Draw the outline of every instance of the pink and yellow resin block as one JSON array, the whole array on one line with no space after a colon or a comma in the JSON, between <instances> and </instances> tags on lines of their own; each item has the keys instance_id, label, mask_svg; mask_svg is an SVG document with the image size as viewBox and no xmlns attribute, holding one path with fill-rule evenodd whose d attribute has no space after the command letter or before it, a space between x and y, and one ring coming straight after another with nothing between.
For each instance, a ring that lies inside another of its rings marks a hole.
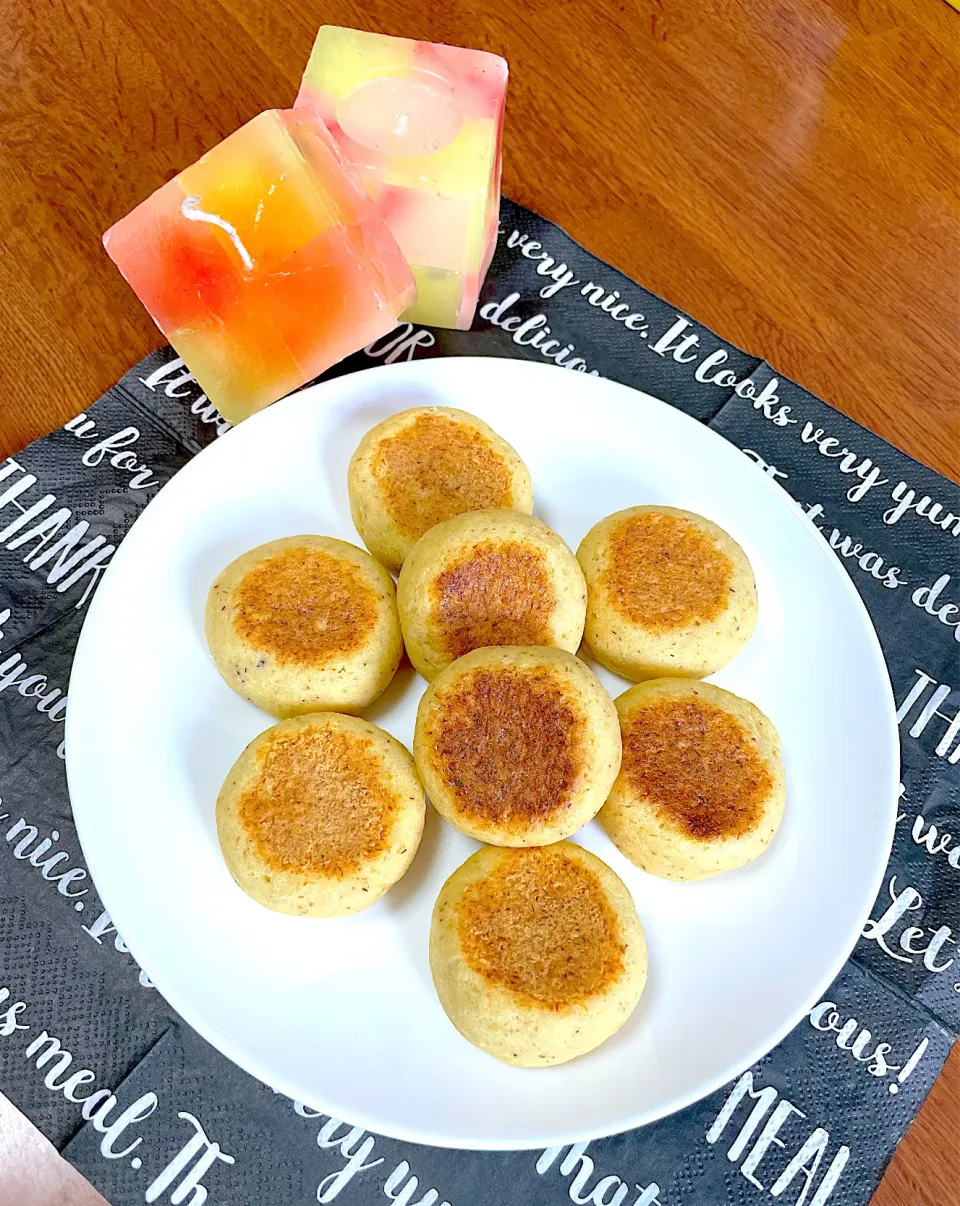
<instances>
[{"instance_id":1,"label":"pink and yellow resin block","mask_svg":"<svg viewBox=\"0 0 960 1206\"><path fill-rule=\"evenodd\" d=\"M416 296L413 278L396 242L365 192L343 166L336 146L322 122L304 109L263 112L165 185L108 230L103 238L105 249L210 398L228 420L237 422L307 382L346 356L390 331Z\"/></svg>"},{"instance_id":2,"label":"pink and yellow resin block","mask_svg":"<svg viewBox=\"0 0 960 1206\"><path fill-rule=\"evenodd\" d=\"M499 216L500 152L507 74L506 61L493 54L328 26L319 29L296 103L319 114L383 215L412 268L418 289L417 302L402 317L433 326L468 329L472 321L481 285L495 248Z\"/></svg>"}]
</instances>

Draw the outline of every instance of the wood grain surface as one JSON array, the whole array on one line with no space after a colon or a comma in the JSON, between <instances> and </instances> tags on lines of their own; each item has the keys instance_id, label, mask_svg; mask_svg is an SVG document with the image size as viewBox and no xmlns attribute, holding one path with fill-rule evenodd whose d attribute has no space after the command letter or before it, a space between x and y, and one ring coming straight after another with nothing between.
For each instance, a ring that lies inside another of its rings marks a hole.
<instances>
[{"instance_id":1,"label":"wood grain surface","mask_svg":"<svg viewBox=\"0 0 960 1206\"><path fill-rule=\"evenodd\" d=\"M556 221L593 252L933 468L960 477L960 16L941 0L461 0L309 4L299 0L0 0L0 452L9 453L81 410L162 339L102 251L100 233L157 186L259 110L292 102L317 24L336 23L490 49L506 56L512 69L504 147L504 193ZM956 1050L878 1191L873 1206L958 1206L960 1196L960 1053ZM0 1201L15 1200L2 1171L27 1140L5 1145L0 1128ZM44 1201L83 1202L67 1188Z\"/></svg>"}]
</instances>

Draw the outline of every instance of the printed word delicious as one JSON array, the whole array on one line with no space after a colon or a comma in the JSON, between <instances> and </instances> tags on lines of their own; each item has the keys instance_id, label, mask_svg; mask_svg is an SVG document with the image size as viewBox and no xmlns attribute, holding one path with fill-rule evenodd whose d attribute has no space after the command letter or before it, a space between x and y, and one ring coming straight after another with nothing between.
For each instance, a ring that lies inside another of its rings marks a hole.
<instances>
[{"instance_id":1,"label":"printed word delicious","mask_svg":"<svg viewBox=\"0 0 960 1206\"><path fill-rule=\"evenodd\" d=\"M546 314L539 313L525 319L518 315L507 315L509 311L521 297L517 291L509 294L500 302L491 301L482 306L479 311L480 317L511 334L512 342L518 346L533 347L542 356L563 368L599 376L598 370L590 369L584 359L574 356L575 346L569 342L561 346L561 340L549 337L552 333Z\"/></svg>"}]
</instances>

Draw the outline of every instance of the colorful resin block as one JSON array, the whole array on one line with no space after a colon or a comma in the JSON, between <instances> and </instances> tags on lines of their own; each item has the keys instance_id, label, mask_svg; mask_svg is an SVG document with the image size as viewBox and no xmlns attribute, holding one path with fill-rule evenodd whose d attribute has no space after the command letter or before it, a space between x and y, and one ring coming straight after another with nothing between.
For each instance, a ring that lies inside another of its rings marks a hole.
<instances>
[{"instance_id":1,"label":"colorful resin block","mask_svg":"<svg viewBox=\"0 0 960 1206\"><path fill-rule=\"evenodd\" d=\"M389 332L416 295L413 277L395 241L368 196L342 165L337 148L321 120L304 110L265 111L203 156L109 229L103 239L106 251L224 417L235 423L302 385L347 355Z\"/></svg>"},{"instance_id":2,"label":"colorful resin block","mask_svg":"<svg viewBox=\"0 0 960 1206\"><path fill-rule=\"evenodd\" d=\"M403 317L430 325L467 329L472 321L481 285L495 248L499 215L500 151L507 72L506 62L493 54L327 26L317 36L296 103L323 117L348 163L354 167L410 262L418 287L418 301Z\"/></svg>"}]
</instances>

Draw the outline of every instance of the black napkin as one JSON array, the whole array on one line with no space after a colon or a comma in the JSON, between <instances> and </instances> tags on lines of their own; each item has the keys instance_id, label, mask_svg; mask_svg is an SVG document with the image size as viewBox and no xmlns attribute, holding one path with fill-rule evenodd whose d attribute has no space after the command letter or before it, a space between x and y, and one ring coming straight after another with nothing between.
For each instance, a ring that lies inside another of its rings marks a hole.
<instances>
[{"instance_id":1,"label":"black napkin","mask_svg":"<svg viewBox=\"0 0 960 1206\"><path fill-rule=\"evenodd\" d=\"M817 1006L777 1048L725 1088L667 1120L611 1138L544 1152L470 1153L422 1147L372 1135L279 1096L227 1061L181 1022L137 967L102 907L84 865L71 816L63 764L64 695L85 606L129 525L161 485L194 454L227 429L170 347L145 358L87 412L0 466L0 705L2 789L0 808L0 1071L2 1088L115 1206L153 1202L219 1206L286 1206L317 1201L418 1206L555 1206L567 1201L603 1206L862 1205L869 1200L893 1151L928 1092L960 1027L960 807L960 646L960 490L585 252L550 222L504 200L499 245L472 331L452 332L405 326L333 369L335 375L401 359L464 354L520 357L610 377L658 396L712 426L756 461L807 509L843 562L870 610L887 658L901 722L903 786L894 850L871 920L840 976ZM807 906L827 915L831 901L812 883ZM137 666L131 659L129 680L117 689L137 693Z\"/></svg>"}]
</instances>

